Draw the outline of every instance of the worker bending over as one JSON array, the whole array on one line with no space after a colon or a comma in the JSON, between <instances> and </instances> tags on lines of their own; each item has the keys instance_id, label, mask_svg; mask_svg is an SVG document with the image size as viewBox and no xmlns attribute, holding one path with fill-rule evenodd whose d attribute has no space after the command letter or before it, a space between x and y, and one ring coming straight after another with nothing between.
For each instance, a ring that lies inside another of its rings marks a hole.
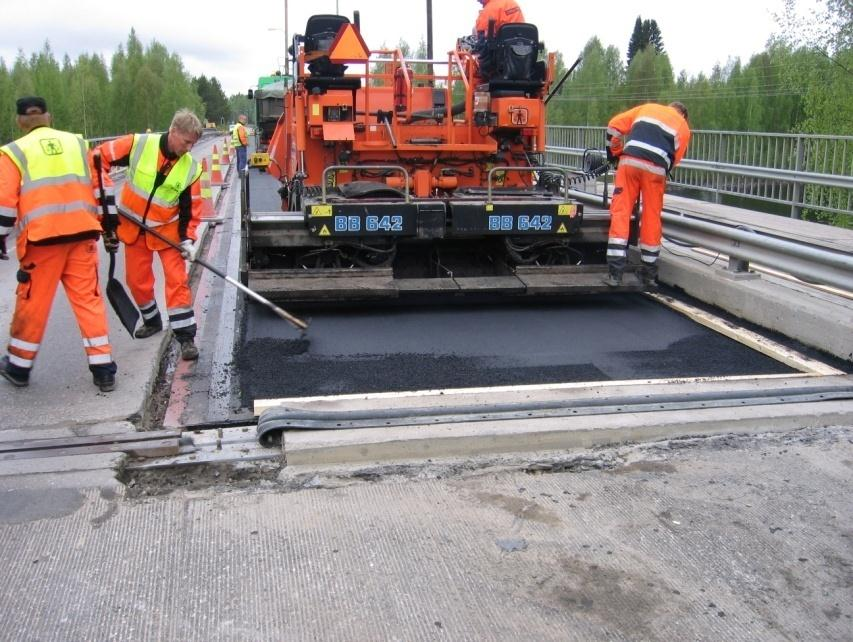
<instances>
[{"instance_id":1,"label":"worker bending over","mask_svg":"<svg viewBox=\"0 0 853 642\"><path fill-rule=\"evenodd\" d=\"M188 152L202 135L202 125L196 115L185 109L175 113L167 134L131 134L103 144L99 148L106 170L113 166L128 166L126 180L118 195L116 204L121 216L117 236L125 245L125 265L127 285L142 314L143 324L133 333L136 338L147 338L164 329L155 297L155 281L152 266L154 252L158 254L165 276L165 295L170 326L181 347L181 355L184 360L198 359L198 350L194 343L196 327L185 259L190 257L201 215L200 179L202 168ZM181 247L180 251L145 231L126 217L143 224Z\"/></svg>"},{"instance_id":2,"label":"worker bending over","mask_svg":"<svg viewBox=\"0 0 853 642\"><path fill-rule=\"evenodd\" d=\"M661 214L667 176L684 157L691 135L686 107L681 102L673 102L668 105L648 103L616 115L609 121L606 134L608 159L618 163L610 209L611 218L607 254L609 273L606 283L614 287L621 285L623 271L626 267L630 217L638 199L642 194L642 213L640 223L641 278L646 285L654 284L657 276L661 239Z\"/></svg>"},{"instance_id":3,"label":"worker bending over","mask_svg":"<svg viewBox=\"0 0 853 642\"><path fill-rule=\"evenodd\" d=\"M25 135L0 148L0 237L5 242L14 225L17 231L16 251L19 262L15 309L11 324L7 355L0 360L0 375L15 386L26 387L43 337L58 284L62 283L79 327L94 383L103 392L114 390L116 365L112 357L105 306L98 283L98 251L96 243L101 234L95 190L97 183L91 166L86 142L78 135L51 128L51 116L42 97L26 97L18 100L16 123Z\"/></svg>"}]
</instances>

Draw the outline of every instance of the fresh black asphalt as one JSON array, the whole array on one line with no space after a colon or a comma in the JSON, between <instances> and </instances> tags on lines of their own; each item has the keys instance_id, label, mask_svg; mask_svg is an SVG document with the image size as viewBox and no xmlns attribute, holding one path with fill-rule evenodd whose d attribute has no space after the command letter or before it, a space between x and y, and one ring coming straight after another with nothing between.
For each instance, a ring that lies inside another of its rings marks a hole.
<instances>
[{"instance_id":1,"label":"fresh black asphalt","mask_svg":"<svg viewBox=\"0 0 853 642\"><path fill-rule=\"evenodd\" d=\"M253 399L391 391L570 382L791 373L791 368L703 327L640 295L611 295L570 300L559 304L399 309L328 310L302 314L310 319L310 328L304 336L261 307L251 305L237 358L244 404L250 405Z\"/></svg>"}]
</instances>

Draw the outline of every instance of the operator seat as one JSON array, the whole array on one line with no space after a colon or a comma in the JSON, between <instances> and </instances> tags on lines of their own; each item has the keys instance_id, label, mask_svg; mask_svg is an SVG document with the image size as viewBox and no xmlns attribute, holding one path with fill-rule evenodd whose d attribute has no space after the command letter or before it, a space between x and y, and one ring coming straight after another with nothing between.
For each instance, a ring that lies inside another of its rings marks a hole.
<instances>
[{"instance_id":1,"label":"operator seat","mask_svg":"<svg viewBox=\"0 0 853 642\"><path fill-rule=\"evenodd\" d=\"M546 68L545 61L537 61L538 54L545 47L539 42L537 26L529 23L510 23L502 26L493 37L487 37L484 46L484 51L480 58L480 73L488 83L488 91L494 96L509 96L540 95L544 86Z\"/></svg>"},{"instance_id":2,"label":"operator seat","mask_svg":"<svg viewBox=\"0 0 853 642\"><path fill-rule=\"evenodd\" d=\"M311 16L306 25L304 39L304 51L310 75L305 81L305 88L312 93L324 93L329 89L358 89L362 86L359 78L349 78L344 76L347 65L331 63L328 53L335 38L340 28L349 23L349 19L345 16L325 14Z\"/></svg>"}]
</instances>

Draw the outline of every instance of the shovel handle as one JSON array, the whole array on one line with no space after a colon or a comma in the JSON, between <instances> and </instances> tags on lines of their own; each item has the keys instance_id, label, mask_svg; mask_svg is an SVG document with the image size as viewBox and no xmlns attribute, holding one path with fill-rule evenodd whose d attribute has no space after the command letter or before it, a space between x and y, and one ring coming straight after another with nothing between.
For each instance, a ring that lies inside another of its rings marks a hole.
<instances>
[{"instance_id":1,"label":"shovel handle","mask_svg":"<svg viewBox=\"0 0 853 642\"><path fill-rule=\"evenodd\" d=\"M268 300L241 283L230 277L220 270L199 258L195 257L189 261L197 263L236 287L271 310L278 316L301 330L307 329L308 325L305 321L291 315ZM152 235L176 250L181 251L180 246L167 238L159 232L119 210L119 215L129 220L146 232Z\"/></svg>"}]
</instances>

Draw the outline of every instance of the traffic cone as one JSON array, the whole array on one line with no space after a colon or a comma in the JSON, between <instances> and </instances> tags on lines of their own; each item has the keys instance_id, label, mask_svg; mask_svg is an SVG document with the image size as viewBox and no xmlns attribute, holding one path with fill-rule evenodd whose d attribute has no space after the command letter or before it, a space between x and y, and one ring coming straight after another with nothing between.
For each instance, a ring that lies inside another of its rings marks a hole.
<instances>
[{"instance_id":1,"label":"traffic cone","mask_svg":"<svg viewBox=\"0 0 853 642\"><path fill-rule=\"evenodd\" d=\"M223 147L223 151L222 156L220 161L222 165L230 165L231 161L230 162L229 149L229 142L226 137Z\"/></svg>"},{"instance_id":2,"label":"traffic cone","mask_svg":"<svg viewBox=\"0 0 853 642\"><path fill-rule=\"evenodd\" d=\"M219 155L217 146L214 144L212 153L211 172L211 185L219 186L224 184L223 178L219 162Z\"/></svg>"},{"instance_id":3,"label":"traffic cone","mask_svg":"<svg viewBox=\"0 0 853 642\"><path fill-rule=\"evenodd\" d=\"M215 212L212 199L210 176L206 159L202 159L202 172L200 182L202 204L201 211L201 216L202 220L210 218L215 218Z\"/></svg>"}]
</instances>

